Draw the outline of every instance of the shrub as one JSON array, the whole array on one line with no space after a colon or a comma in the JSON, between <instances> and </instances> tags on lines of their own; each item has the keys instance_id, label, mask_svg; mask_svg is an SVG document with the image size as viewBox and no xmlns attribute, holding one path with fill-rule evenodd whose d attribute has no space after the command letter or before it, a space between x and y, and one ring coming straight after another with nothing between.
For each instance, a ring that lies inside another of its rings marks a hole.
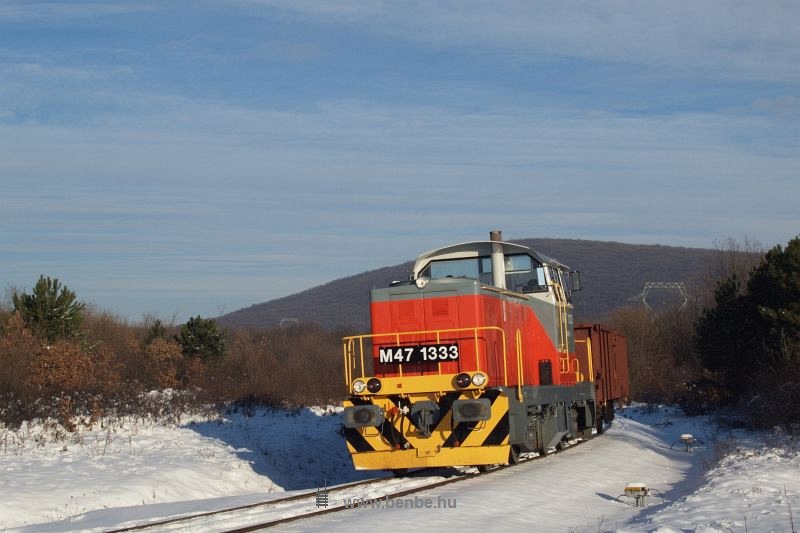
<instances>
[{"instance_id":1,"label":"shrub","mask_svg":"<svg viewBox=\"0 0 800 533\"><path fill-rule=\"evenodd\" d=\"M287 329L220 331L212 321L197 317L190 320L179 335L174 335L159 323L129 325L125 320L110 313L89 309L84 312L81 334L49 341L35 336L27 325L22 312L11 313L3 309L0 317L0 422L13 425L35 418L53 418L68 432L77 429L76 423L91 424L107 415L174 416L177 411L194 409L201 405L231 403L260 404L272 406L301 405L340 400L345 394L340 339L342 332L330 332L310 323ZM151 389L171 389L169 403L162 400ZM194 349L199 346L211 346L212 350Z\"/></svg>"},{"instance_id":2,"label":"shrub","mask_svg":"<svg viewBox=\"0 0 800 533\"><path fill-rule=\"evenodd\" d=\"M80 344L73 341L63 340L51 345L42 347L30 365L30 385L36 388L42 396L56 396L73 393L90 393L101 394L114 391L119 384L119 376L110 351L101 348L93 352L85 351Z\"/></svg>"},{"instance_id":3,"label":"shrub","mask_svg":"<svg viewBox=\"0 0 800 533\"><path fill-rule=\"evenodd\" d=\"M633 308L629 307L620 309L613 314L610 321L613 326L623 332L626 337L628 349L631 395L634 400L650 403L677 402L688 393L687 384L695 380L700 371L692 352L693 313L691 309L680 311L665 312L658 316L643 308Z\"/></svg>"},{"instance_id":4,"label":"shrub","mask_svg":"<svg viewBox=\"0 0 800 533\"><path fill-rule=\"evenodd\" d=\"M179 384L179 369L183 358L181 346L175 342L162 338L156 338L147 345L145 352L145 357L150 376L150 383L159 388L177 388Z\"/></svg>"},{"instance_id":5,"label":"shrub","mask_svg":"<svg viewBox=\"0 0 800 533\"><path fill-rule=\"evenodd\" d=\"M30 393L29 386L30 367L40 348L40 343L25 326L24 321L20 313L15 313L9 316L0 330L0 422L16 425L29 418L34 407L37 396Z\"/></svg>"},{"instance_id":6,"label":"shrub","mask_svg":"<svg viewBox=\"0 0 800 533\"><path fill-rule=\"evenodd\" d=\"M21 313L17 312L10 316L3 327L0 337L0 380L0 393L13 394L19 397L23 394L25 385L29 380L29 368L40 348L40 343L26 327Z\"/></svg>"}]
</instances>

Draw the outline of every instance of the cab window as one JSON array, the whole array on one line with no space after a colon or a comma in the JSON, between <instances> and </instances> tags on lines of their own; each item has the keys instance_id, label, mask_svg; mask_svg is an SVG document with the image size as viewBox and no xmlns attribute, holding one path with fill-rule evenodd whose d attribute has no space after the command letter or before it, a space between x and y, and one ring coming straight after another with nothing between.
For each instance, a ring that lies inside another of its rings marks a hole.
<instances>
[{"instance_id":1,"label":"cab window","mask_svg":"<svg viewBox=\"0 0 800 533\"><path fill-rule=\"evenodd\" d=\"M419 275L433 279L452 278L466 278L479 280L484 283L491 283L491 260L487 257L477 257L472 258L432 261Z\"/></svg>"},{"instance_id":2,"label":"cab window","mask_svg":"<svg viewBox=\"0 0 800 533\"><path fill-rule=\"evenodd\" d=\"M505 256L506 282L507 289L517 292L524 293L542 292L548 290L543 267L529 255L525 254L514 254Z\"/></svg>"},{"instance_id":3,"label":"cab window","mask_svg":"<svg viewBox=\"0 0 800 533\"><path fill-rule=\"evenodd\" d=\"M571 301L571 292L566 284L567 277L567 273L557 268L551 266L548 268L551 280L555 283L557 283L562 286L567 302Z\"/></svg>"}]
</instances>

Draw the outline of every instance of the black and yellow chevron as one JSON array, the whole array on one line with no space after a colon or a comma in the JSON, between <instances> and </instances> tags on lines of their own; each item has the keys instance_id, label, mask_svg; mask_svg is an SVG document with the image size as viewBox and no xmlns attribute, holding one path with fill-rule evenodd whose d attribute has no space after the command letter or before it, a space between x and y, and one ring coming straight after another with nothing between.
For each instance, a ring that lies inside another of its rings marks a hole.
<instances>
[{"instance_id":1,"label":"black and yellow chevron","mask_svg":"<svg viewBox=\"0 0 800 533\"><path fill-rule=\"evenodd\" d=\"M356 410L361 406L376 406L368 408L375 413L380 409L379 424L362 427L345 427L345 437L356 469L399 469L467 465L488 465L508 462L509 453L509 401L506 392L498 387L490 389L436 392L419 392L394 395L376 395L352 397L344 402L345 410Z\"/></svg>"}]
</instances>

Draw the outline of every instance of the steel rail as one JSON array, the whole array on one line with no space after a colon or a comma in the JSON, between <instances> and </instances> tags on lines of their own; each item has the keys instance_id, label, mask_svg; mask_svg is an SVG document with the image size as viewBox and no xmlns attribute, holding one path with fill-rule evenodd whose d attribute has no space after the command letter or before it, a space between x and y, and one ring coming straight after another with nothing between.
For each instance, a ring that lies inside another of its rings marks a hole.
<instances>
[{"instance_id":1,"label":"steel rail","mask_svg":"<svg viewBox=\"0 0 800 533\"><path fill-rule=\"evenodd\" d=\"M130 531L143 530L156 527L173 524L184 521L189 521L220 514L251 509L263 506L268 506L316 497L317 491L313 491L287 497L253 503L234 507L175 517L106 531L106 533L121 533ZM373 478L366 480L351 483L328 489L328 493L342 490L364 485L368 485L393 479L395 477L390 477Z\"/></svg>"},{"instance_id":2,"label":"steel rail","mask_svg":"<svg viewBox=\"0 0 800 533\"><path fill-rule=\"evenodd\" d=\"M203 527L202 523L190 524L206 518L264 507L266 508L284 503L304 500L315 501L319 490L315 490L287 497L228 508L164 519L106 531L106 533L120 533L130 531L139 531L155 528L162 529L166 526L172 526L185 522L187 527ZM577 439L561 447L556 446L554 453L522 456L515 464L496 465L485 471L465 472L440 481L386 494L380 497L370 498L372 500L396 499L412 494L429 490L461 481L496 472L521 464L552 456L575 447L588 441L584 439ZM218 528L229 533L241 533L263 529L303 519L359 508L359 504L355 502L349 505L344 504L257 523L227 530ZM342 485L327 489L327 495L363 486L395 480L426 476L440 469L424 469L399 478L391 477L374 478Z\"/></svg>"},{"instance_id":3,"label":"steel rail","mask_svg":"<svg viewBox=\"0 0 800 533\"><path fill-rule=\"evenodd\" d=\"M497 465L486 471L470 472L431 484L407 489L391 494L387 494L380 498L371 498L371 500L394 499L417 493L496 472L521 464L549 457L570 449L588 441L584 440L575 440L574 443L561 447L556 446L555 451L551 453L535 455L521 458L514 464ZM355 503L350 505L342 505L311 512L232 529L225 530L225 533L245 533L273 527L295 521L348 510L358 509L361 507Z\"/></svg>"}]
</instances>

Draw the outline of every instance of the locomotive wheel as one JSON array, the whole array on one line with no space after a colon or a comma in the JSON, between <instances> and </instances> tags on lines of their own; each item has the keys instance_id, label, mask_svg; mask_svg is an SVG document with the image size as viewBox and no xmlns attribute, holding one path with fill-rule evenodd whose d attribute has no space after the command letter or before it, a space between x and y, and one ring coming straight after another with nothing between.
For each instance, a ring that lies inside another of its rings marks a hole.
<instances>
[{"instance_id":1,"label":"locomotive wheel","mask_svg":"<svg viewBox=\"0 0 800 533\"><path fill-rule=\"evenodd\" d=\"M604 408L603 413L603 417L605 422L610 423L615 419L615 415L614 404L611 400Z\"/></svg>"},{"instance_id":2,"label":"locomotive wheel","mask_svg":"<svg viewBox=\"0 0 800 533\"><path fill-rule=\"evenodd\" d=\"M537 451L540 457L544 457L548 455L549 454L549 450L546 448L540 448L542 449L538 449Z\"/></svg>"},{"instance_id":3,"label":"locomotive wheel","mask_svg":"<svg viewBox=\"0 0 800 533\"><path fill-rule=\"evenodd\" d=\"M604 405L597 405L595 408L595 426L597 435L603 434L604 430L604 426L606 415L605 416L606 408Z\"/></svg>"},{"instance_id":4,"label":"locomotive wheel","mask_svg":"<svg viewBox=\"0 0 800 533\"><path fill-rule=\"evenodd\" d=\"M509 455L509 464L514 465L519 463L520 450L519 446L515 445L511 445Z\"/></svg>"},{"instance_id":5,"label":"locomotive wheel","mask_svg":"<svg viewBox=\"0 0 800 533\"><path fill-rule=\"evenodd\" d=\"M476 467L480 473L484 473L488 472L491 466L492 465L476 465Z\"/></svg>"},{"instance_id":6,"label":"locomotive wheel","mask_svg":"<svg viewBox=\"0 0 800 533\"><path fill-rule=\"evenodd\" d=\"M596 430L598 436L604 432L604 423L603 416L601 415L597 417L596 424Z\"/></svg>"},{"instance_id":7,"label":"locomotive wheel","mask_svg":"<svg viewBox=\"0 0 800 533\"><path fill-rule=\"evenodd\" d=\"M391 472L393 473L394 477L403 477L408 474L408 469L400 468L402 469L392 469Z\"/></svg>"}]
</instances>

